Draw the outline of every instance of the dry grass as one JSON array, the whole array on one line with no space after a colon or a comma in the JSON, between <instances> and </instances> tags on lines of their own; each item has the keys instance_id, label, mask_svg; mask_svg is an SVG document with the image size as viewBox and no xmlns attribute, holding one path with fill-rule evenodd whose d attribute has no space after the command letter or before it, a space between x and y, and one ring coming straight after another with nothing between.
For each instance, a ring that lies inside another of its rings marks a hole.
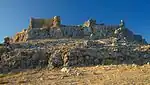
<instances>
[{"instance_id":1,"label":"dry grass","mask_svg":"<svg viewBox=\"0 0 150 85\"><path fill-rule=\"evenodd\" d=\"M137 66L137 65L115 65L111 65L109 66L100 66L84 67L80 67L72 68L70 72L68 73L64 73L59 70L61 69L47 70L49 69L36 70L38 69L32 70L27 70L27 71L14 74L10 73L10 74L1 75L0 80L0 84L20 85L150 85L150 65Z\"/></svg>"}]
</instances>

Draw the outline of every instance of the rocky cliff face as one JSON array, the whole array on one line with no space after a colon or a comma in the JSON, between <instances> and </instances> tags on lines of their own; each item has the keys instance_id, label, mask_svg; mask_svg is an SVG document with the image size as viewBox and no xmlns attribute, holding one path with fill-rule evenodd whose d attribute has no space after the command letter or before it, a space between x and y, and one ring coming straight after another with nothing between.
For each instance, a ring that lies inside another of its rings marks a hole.
<instances>
[{"instance_id":1,"label":"rocky cliff face","mask_svg":"<svg viewBox=\"0 0 150 85\"><path fill-rule=\"evenodd\" d=\"M50 67L48 68L67 66L80 66L99 65L105 65L116 64L114 65L121 64L136 64L141 65L150 62L150 46L146 45L135 44L130 42L124 42L126 43L118 42L113 42L114 37L109 39L94 40L74 39L45 39L35 40L29 41L25 43L20 43L10 44L11 48L5 47L1 47L0 50L0 73L5 73L12 71L16 69L23 69L41 67Z\"/></svg>"}]
</instances>

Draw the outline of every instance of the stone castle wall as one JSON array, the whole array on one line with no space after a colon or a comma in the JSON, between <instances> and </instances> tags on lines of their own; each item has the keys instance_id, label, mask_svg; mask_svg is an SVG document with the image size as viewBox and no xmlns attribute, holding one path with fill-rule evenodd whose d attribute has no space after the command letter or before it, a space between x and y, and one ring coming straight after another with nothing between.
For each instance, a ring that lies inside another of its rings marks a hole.
<instances>
[{"instance_id":1,"label":"stone castle wall","mask_svg":"<svg viewBox=\"0 0 150 85\"><path fill-rule=\"evenodd\" d=\"M40 28L35 28L28 31L27 36L28 34L28 39L35 39L50 38L60 38L67 37L65 38L72 37L72 38L79 37L83 37L83 33L84 34L82 30L81 31L82 28L81 27L73 26L62 26L64 27L56 28L46 28L48 29Z\"/></svg>"},{"instance_id":2,"label":"stone castle wall","mask_svg":"<svg viewBox=\"0 0 150 85\"><path fill-rule=\"evenodd\" d=\"M36 19L32 18L31 25L32 28L43 28L45 26L43 25L51 26L53 21L53 19Z\"/></svg>"},{"instance_id":3,"label":"stone castle wall","mask_svg":"<svg viewBox=\"0 0 150 85\"><path fill-rule=\"evenodd\" d=\"M78 26L65 26L60 28L62 33L63 33L63 36L66 37L83 37L83 32L82 27Z\"/></svg>"},{"instance_id":4,"label":"stone castle wall","mask_svg":"<svg viewBox=\"0 0 150 85\"><path fill-rule=\"evenodd\" d=\"M97 25L96 20L93 20L91 19L87 21L82 25L78 26L79 25L74 26L64 25L61 24L61 21L59 16L56 16L50 19L37 19L31 18L29 28L25 31L20 32L15 35L14 41L17 42L23 41L24 42L28 40L36 39L53 38L78 38L95 39L102 39L111 37L115 37L119 39L125 39L129 41L135 41L142 42L142 43L146 41L142 38L142 37L138 35L134 35L133 32L126 28L125 27L123 23L124 23L122 20L121 24L116 25L112 25L98 24Z\"/></svg>"},{"instance_id":5,"label":"stone castle wall","mask_svg":"<svg viewBox=\"0 0 150 85\"><path fill-rule=\"evenodd\" d=\"M92 32L90 27L73 26L62 26L59 28L50 28L46 29L42 28L37 28L31 29L28 33L29 40L30 39L35 39L50 38L61 38L65 37L78 38L84 38L85 36L89 36L89 38ZM96 31L96 32L100 32L98 33L100 37L98 38L104 38L109 36L113 36L112 35L115 29L117 29L117 26L107 25L109 26L105 25L106 26L95 25L94 28Z\"/></svg>"},{"instance_id":6,"label":"stone castle wall","mask_svg":"<svg viewBox=\"0 0 150 85\"><path fill-rule=\"evenodd\" d=\"M39 19L31 18L30 21L30 28L45 28L56 27L58 27L56 26L61 24L60 17L58 16L54 16L53 18L47 19Z\"/></svg>"},{"instance_id":7,"label":"stone castle wall","mask_svg":"<svg viewBox=\"0 0 150 85\"><path fill-rule=\"evenodd\" d=\"M92 27L96 29L96 35L100 37L98 38L106 38L112 36L113 36L115 30L119 28L119 25L102 25L99 24L95 25Z\"/></svg>"}]
</instances>

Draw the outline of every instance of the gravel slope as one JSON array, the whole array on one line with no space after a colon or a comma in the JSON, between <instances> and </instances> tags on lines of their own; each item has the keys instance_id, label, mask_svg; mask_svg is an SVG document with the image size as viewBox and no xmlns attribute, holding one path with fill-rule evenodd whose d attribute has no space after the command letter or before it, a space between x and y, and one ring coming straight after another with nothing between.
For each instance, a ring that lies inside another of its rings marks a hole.
<instances>
[{"instance_id":1,"label":"gravel slope","mask_svg":"<svg viewBox=\"0 0 150 85\"><path fill-rule=\"evenodd\" d=\"M132 64L134 65L120 65L98 66L86 67L82 67L70 68L70 71L68 72L62 72L61 69L54 69L52 70L44 69L38 70L40 69L28 70L24 71L24 72L4 74L0 76L0 84L17 85L150 85L150 65L147 65L139 66Z\"/></svg>"}]
</instances>

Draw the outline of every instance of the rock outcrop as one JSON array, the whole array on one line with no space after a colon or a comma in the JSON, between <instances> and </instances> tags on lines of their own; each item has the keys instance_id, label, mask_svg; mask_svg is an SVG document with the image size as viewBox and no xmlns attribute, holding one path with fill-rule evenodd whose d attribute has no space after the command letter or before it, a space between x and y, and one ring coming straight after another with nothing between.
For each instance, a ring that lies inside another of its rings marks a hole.
<instances>
[{"instance_id":1,"label":"rock outcrop","mask_svg":"<svg viewBox=\"0 0 150 85\"><path fill-rule=\"evenodd\" d=\"M21 31L23 32L20 32L16 33L16 34L13 39L13 42L26 42L27 40L27 30L25 29L23 30Z\"/></svg>"},{"instance_id":2,"label":"rock outcrop","mask_svg":"<svg viewBox=\"0 0 150 85\"><path fill-rule=\"evenodd\" d=\"M5 48L5 46L1 47L0 50L0 73L6 73L14 70L15 69L23 69L41 67L46 67L50 68L66 66L80 66L99 65L105 65L116 64L114 65L121 64L134 64L141 65L150 62L150 50L149 45L144 45L134 44L130 42L126 42L126 44L125 44L121 42L117 42L116 44L112 45L113 41L112 42L113 38L111 39L92 40L76 39L58 39L48 40L50 39L42 40L33 40L26 43L17 43L11 44L12 49Z\"/></svg>"}]
</instances>

